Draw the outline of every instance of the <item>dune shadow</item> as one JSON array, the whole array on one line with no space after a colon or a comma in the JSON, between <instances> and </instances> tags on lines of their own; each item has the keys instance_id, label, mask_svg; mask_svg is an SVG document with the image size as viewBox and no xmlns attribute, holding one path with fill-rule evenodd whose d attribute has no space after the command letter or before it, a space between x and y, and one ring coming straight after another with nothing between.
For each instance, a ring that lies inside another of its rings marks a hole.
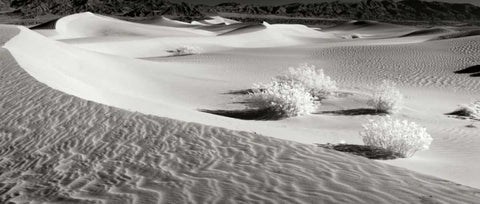
<instances>
[{"instance_id":1,"label":"dune shadow","mask_svg":"<svg viewBox=\"0 0 480 204\"><path fill-rule=\"evenodd\" d=\"M423 29L414 31L404 35L400 36L401 37L410 37L414 36L431 35L436 34L447 33L450 31L444 28L426 28L428 29Z\"/></svg>"},{"instance_id":2,"label":"dune shadow","mask_svg":"<svg viewBox=\"0 0 480 204\"><path fill-rule=\"evenodd\" d=\"M49 29L54 29L56 28L56 24L59 19L58 17L57 19L55 19L48 21L44 23L43 23L30 27L31 30Z\"/></svg>"},{"instance_id":3,"label":"dune shadow","mask_svg":"<svg viewBox=\"0 0 480 204\"><path fill-rule=\"evenodd\" d=\"M456 74L470 74L471 77L480 77L480 65L476 65L460 70L453 72Z\"/></svg>"},{"instance_id":4,"label":"dune shadow","mask_svg":"<svg viewBox=\"0 0 480 204\"><path fill-rule=\"evenodd\" d=\"M227 32L221 34L218 36L234 35L248 33L255 32L267 29L267 28L265 25L252 23L249 23L244 25Z\"/></svg>"},{"instance_id":5,"label":"dune shadow","mask_svg":"<svg viewBox=\"0 0 480 204\"><path fill-rule=\"evenodd\" d=\"M273 110L269 109L245 109L241 110L199 110L202 112L208 113L221 116L227 117L244 120L279 120L284 118L285 117L280 114L279 114Z\"/></svg>"},{"instance_id":6,"label":"dune shadow","mask_svg":"<svg viewBox=\"0 0 480 204\"><path fill-rule=\"evenodd\" d=\"M387 112L375 109L365 108L361 108L357 109L348 109L344 110L328 111L323 111L316 114L327 114L342 115L349 116L368 115L384 115L388 114Z\"/></svg>"},{"instance_id":7,"label":"dune shadow","mask_svg":"<svg viewBox=\"0 0 480 204\"><path fill-rule=\"evenodd\" d=\"M445 35L440 36L436 38L430 40L443 40L450 39L461 38L465 37L476 36L480 35L480 30L478 29L473 29L475 30L470 30L462 31Z\"/></svg>"},{"instance_id":8,"label":"dune shadow","mask_svg":"<svg viewBox=\"0 0 480 204\"><path fill-rule=\"evenodd\" d=\"M335 145L331 144L317 144L318 147L321 147L351 154L363 157L370 159L381 160L391 160L399 158L404 158L401 154L393 152L384 148L363 145L343 144L339 144Z\"/></svg>"}]
</instances>

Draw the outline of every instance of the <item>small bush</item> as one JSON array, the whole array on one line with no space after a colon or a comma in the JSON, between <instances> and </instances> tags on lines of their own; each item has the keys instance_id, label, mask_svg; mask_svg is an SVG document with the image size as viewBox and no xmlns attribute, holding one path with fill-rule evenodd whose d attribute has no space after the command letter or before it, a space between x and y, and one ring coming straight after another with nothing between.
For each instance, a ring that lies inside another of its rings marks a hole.
<instances>
[{"instance_id":1,"label":"small bush","mask_svg":"<svg viewBox=\"0 0 480 204\"><path fill-rule=\"evenodd\" d=\"M479 119L480 121L480 101L477 101L470 104L464 105L460 105L460 107L452 113L456 113L456 115L473 118L474 119Z\"/></svg>"},{"instance_id":2,"label":"small bush","mask_svg":"<svg viewBox=\"0 0 480 204\"><path fill-rule=\"evenodd\" d=\"M404 120L402 121L393 119L388 116L382 117L377 120L372 120L367 124L363 125L363 129L360 133L363 141L366 145L384 148L393 152L398 153L404 157L411 157L415 152L428 149L433 139L426 131L426 129L419 126L415 123Z\"/></svg>"},{"instance_id":3,"label":"small bush","mask_svg":"<svg viewBox=\"0 0 480 204\"><path fill-rule=\"evenodd\" d=\"M374 107L377 111L381 112L392 113L397 112L400 108L400 104L403 100L403 96L397 88L395 83L390 81L384 80L380 86L374 90L374 92L372 97L373 98L368 101L368 105Z\"/></svg>"},{"instance_id":4,"label":"small bush","mask_svg":"<svg viewBox=\"0 0 480 204\"><path fill-rule=\"evenodd\" d=\"M324 98L333 94L337 89L336 82L329 77L325 75L323 69L316 69L314 65L302 64L297 67L290 67L287 73L283 75L277 77L274 79L280 83L288 82L292 81L302 85L314 96L320 98Z\"/></svg>"},{"instance_id":5,"label":"small bush","mask_svg":"<svg viewBox=\"0 0 480 204\"><path fill-rule=\"evenodd\" d=\"M173 56L178 56L189 55L198 54L202 51L201 50L199 47L189 46L182 46L178 48L173 50L169 50L168 52L172 53Z\"/></svg>"},{"instance_id":6,"label":"small bush","mask_svg":"<svg viewBox=\"0 0 480 204\"><path fill-rule=\"evenodd\" d=\"M285 81L281 83L277 81L273 81L268 84L262 85L254 85L256 86L252 93L249 94L247 98L248 106L258 109L266 109L270 110L277 115L283 117L291 117L305 115L309 114L316 110L318 103L315 103L314 98L302 85L291 81L287 82Z\"/></svg>"}]
</instances>

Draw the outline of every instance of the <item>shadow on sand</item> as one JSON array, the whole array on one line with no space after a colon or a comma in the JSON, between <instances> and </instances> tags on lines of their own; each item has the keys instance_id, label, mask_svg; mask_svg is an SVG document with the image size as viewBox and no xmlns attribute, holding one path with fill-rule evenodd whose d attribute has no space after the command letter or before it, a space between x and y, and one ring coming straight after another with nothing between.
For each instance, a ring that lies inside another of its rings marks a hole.
<instances>
[{"instance_id":1,"label":"shadow on sand","mask_svg":"<svg viewBox=\"0 0 480 204\"><path fill-rule=\"evenodd\" d=\"M209 110L203 109L198 111L232 118L246 120L278 120L283 119L286 117L274 110L270 109L253 109L231 110ZM360 108L356 109L351 109L331 111L325 111L314 113L317 114L329 114L350 116L367 115L387 115L387 112L369 108ZM222 94L235 95L247 95L253 93L257 90L251 89L245 89L241 90L233 90ZM352 94L349 93L340 93L337 97L346 97ZM248 102L233 102L236 104L248 104Z\"/></svg>"},{"instance_id":2,"label":"shadow on sand","mask_svg":"<svg viewBox=\"0 0 480 204\"><path fill-rule=\"evenodd\" d=\"M255 91L260 92L264 91L266 89L244 89L242 90L235 90L224 93L222 94L233 95L244 95L253 94Z\"/></svg>"},{"instance_id":3,"label":"shadow on sand","mask_svg":"<svg viewBox=\"0 0 480 204\"><path fill-rule=\"evenodd\" d=\"M454 72L454 73L459 74L470 74L471 77L480 77L480 65L477 65L473 66L460 70Z\"/></svg>"},{"instance_id":4,"label":"shadow on sand","mask_svg":"<svg viewBox=\"0 0 480 204\"><path fill-rule=\"evenodd\" d=\"M349 116L368 115L387 115L388 113L386 112L374 109L364 108L361 108L357 109L348 109L344 110L328 111L323 111L315 114L327 114L342 115Z\"/></svg>"},{"instance_id":5,"label":"shadow on sand","mask_svg":"<svg viewBox=\"0 0 480 204\"><path fill-rule=\"evenodd\" d=\"M252 109L230 110L207 110L203 109L198 111L217 115L227 117L244 120L280 120L286 117L272 109L267 108L265 109ZM245 89L241 90L233 90L222 94L235 95L247 95L253 93L257 90L251 89ZM235 102L233 104L247 104L250 102Z\"/></svg>"},{"instance_id":6,"label":"shadow on sand","mask_svg":"<svg viewBox=\"0 0 480 204\"><path fill-rule=\"evenodd\" d=\"M230 91L222 94L233 95L246 95L254 93L254 89L244 89L242 90L238 90Z\"/></svg>"},{"instance_id":7,"label":"shadow on sand","mask_svg":"<svg viewBox=\"0 0 480 204\"><path fill-rule=\"evenodd\" d=\"M283 117L285 116L280 115L273 110L269 109L246 109L242 110L199 110L202 112L213 114L221 116L239 119L246 120L277 120L285 118Z\"/></svg>"},{"instance_id":8,"label":"shadow on sand","mask_svg":"<svg viewBox=\"0 0 480 204\"><path fill-rule=\"evenodd\" d=\"M383 148L363 145L341 144L334 145L332 144L317 144L317 146L321 147L338 151L347 153L363 157L370 159L383 160L391 160L404 157L401 154L393 152L389 150Z\"/></svg>"},{"instance_id":9,"label":"shadow on sand","mask_svg":"<svg viewBox=\"0 0 480 204\"><path fill-rule=\"evenodd\" d=\"M470 115L470 113L465 109L460 109L449 113L444 114L446 115L451 116L466 117L469 117Z\"/></svg>"},{"instance_id":10,"label":"shadow on sand","mask_svg":"<svg viewBox=\"0 0 480 204\"><path fill-rule=\"evenodd\" d=\"M465 109L462 108L452 112L444 114L450 117L458 119L467 120L480 121L480 119L478 119L472 116L470 112Z\"/></svg>"}]
</instances>

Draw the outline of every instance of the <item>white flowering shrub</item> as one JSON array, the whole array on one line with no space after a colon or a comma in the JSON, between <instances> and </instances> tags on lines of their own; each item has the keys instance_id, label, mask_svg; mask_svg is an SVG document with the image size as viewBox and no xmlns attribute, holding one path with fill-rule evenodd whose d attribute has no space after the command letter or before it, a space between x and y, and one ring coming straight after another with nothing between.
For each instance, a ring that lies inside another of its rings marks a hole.
<instances>
[{"instance_id":1,"label":"white flowering shrub","mask_svg":"<svg viewBox=\"0 0 480 204\"><path fill-rule=\"evenodd\" d=\"M247 98L248 106L259 109L268 109L278 116L285 117L292 117L310 114L314 111L319 104L315 102L315 98L301 85L292 81L288 82L285 81L281 83L277 81L273 81L264 85L258 85L253 89L253 93L250 93Z\"/></svg>"},{"instance_id":2,"label":"white flowering shrub","mask_svg":"<svg viewBox=\"0 0 480 204\"><path fill-rule=\"evenodd\" d=\"M199 54L201 52L201 48L192 46L182 46L178 48L173 50L169 50L168 52L172 53L173 56L179 56L188 55Z\"/></svg>"},{"instance_id":3,"label":"white flowering shrub","mask_svg":"<svg viewBox=\"0 0 480 204\"><path fill-rule=\"evenodd\" d=\"M391 113L397 112L401 107L401 103L403 99L403 96L397 88L395 83L390 81L384 80L380 86L375 89L372 97L373 98L368 101L368 105L372 106L373 107L378 111L382 112Z\"/></svg>"},{"instance_id":4,"label":"white flowering shrub","mask_svg":"<svg viewBox=\"0 0 480 204\"><path fill-rule=\"evenodd\" d=\"M386 149L399 154L405 157L411 157L415 152L428 149L433 139L427 132L426 129L419 126L415 123L404 120L403 121L390 118L390 115L385 117L382 117L376 120L372 120L367 124L363 125L363 129L360 134L365 145L385 148Z\"/></svg>"},{"instance_id":5,"label":"white flowering shrub","mask_svg":"<svg viewBox=\"0 0 480 204\"><path fill-rule=\"evenodd\" d=\"M290 67L287 73L283 75L278 76L274 79L281 83L293 81L302 85L314 96L320 98L324 98L333 94L337 89L336 82L329 77L330 76L325 75L323 69L316 69L315 65L310 65L305 63L300 65L297 67Z\"/></svg>"},{"instance_id":6,"label":"white flowering shrub","mask_svg":"<svg viewBox=\"0 0 480 204\"><path fill-rule=\"evenodd\" d=\"M455 111L457 113L461 113L461 116L472 117L470 118L476 119L480 119L480 101L477 101L470 104L464 105L460 105L460 108Z\"/></svg>"}]
</instances>

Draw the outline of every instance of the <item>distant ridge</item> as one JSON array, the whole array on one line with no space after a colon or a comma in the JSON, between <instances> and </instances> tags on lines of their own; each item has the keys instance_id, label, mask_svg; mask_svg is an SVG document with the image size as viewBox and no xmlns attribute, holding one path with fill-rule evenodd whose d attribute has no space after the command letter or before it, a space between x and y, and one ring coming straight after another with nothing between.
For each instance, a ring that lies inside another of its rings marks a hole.
<instances>
[{"instance_id":1,"label":"distant ridge","mask_svg":"<svg viewBox=\"0 0 480 204\"><path fill-rule=\"evenodd\" d=\"M251 15L272 15L294 17L306 17L331 18L349 20L355 19L385 21L423 21L436 22L445 21L468 22L480 22L480 7L469 4L434 2L429 2L418 0L403 0L399 1L389 0L364 0L357 2L345 2L337 1L305 4L301 3L296 3L277 6L261 6L250 4L224 3L213 6L205 5L194 5L187 3L173 3L167 0L125 0L121 1L115 0L0 0L0 10L24 18L32 18L44 15L55 15L62 16L75 13L89 11L97 14L130 17L142 17L166 15L173 16L195 18L203 17L207 14L224 13L231 13Z\"/></svg>"},{"instance_id":2,"label":"distant ridge","mask_svg":"<svg viewBox=\"0 0 480 204\"><path fill-rule=\"evenodd\" d=\"M342 2L338 1L307 4L297 3L289 4L278 6L258 6L249 4L245 5L236 3L225 3L214 6L198 5L194 8L204 13L218 12L263 15L275 15L297 17L343 18L346 19L352 19L398 21L404 20L421 21L480 21L480 7L469 4L448 3L438 2L431 2L416 0L403 0L398 2L391 0L363 0L359 2Z\"/></svg>"},{"instance_id":3,"label":"distant ridge","mask_svg":"<svg viewBox=\"0 0 480 204\"><path fill-rule=\"evenodd\" d=\"M165 15L176 16L181 16L198 17L203 15L191 5L186 3L174 3L164 0L125 0L121 1L115 0L0 0L0 10L4 11L13 10L15 14L24 16L26 18L52 14L57 15L66 15L88 11L99 14L120 16L133 17L139 17Z\"/></svg>"}]
</instances>

